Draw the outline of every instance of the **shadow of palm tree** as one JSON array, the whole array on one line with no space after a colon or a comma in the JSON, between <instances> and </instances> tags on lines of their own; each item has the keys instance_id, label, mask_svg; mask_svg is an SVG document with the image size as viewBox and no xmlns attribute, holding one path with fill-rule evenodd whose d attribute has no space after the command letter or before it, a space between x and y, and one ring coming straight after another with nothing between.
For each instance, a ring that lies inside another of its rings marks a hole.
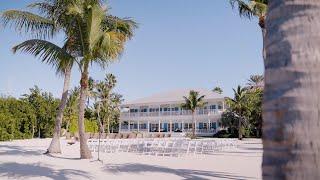
<instances>
[{"instance_id":1,"label":"shadow of palm tree","mask_svg":"<svg viewBox=\"0 0 320 180\"><path fill-rule=\"evenodd\" d=\"M40 155L42 154L41 150L27 150L23 147L19 146L7 145L0 145L0 155L18 155L22 156L31 155L29 156L36 155Z\"/></svg>"},{"instance_id":2,"label":"shadow of palm tree","mask_svg":"<svg viewBox=\"0 0 320 180\"><path fill-rule=\"evenodd\" d=\"M92 179L92 177L87 172L79 170L69 169L53 170L55 169L50 168L50 166L39 163L31 164L8 163L7 163L2 163L4 164L0 164L0 177L7 177L15 179L20 178L25 178L42 177L46 177L54 179L65 180L69 179L68 176L72 176L72 179L77 179L81 177L87 179Z\"/></svg>"},{"instance_id":3,"label":"shadow of palm tree","mask_svg":"<svg viewBox=\"0 0 320 180\"><path fill-rule=\"evenodd\" d=\"M239 180L252 179L257 179L253 177L250 177L240 176L230 173L224 172L220 172L204 171L200 170L180 169L173 169L165 167L159 166L150 165L135 163L130 163L132 164L127 164L121 165L119 164L107 165L102 169L116 174L119 173L134 173L153 172L157 172L171 174L177 175L185 180L206 180L214 178L225 179L235 179Z\"/></svg>"}]
</instances>

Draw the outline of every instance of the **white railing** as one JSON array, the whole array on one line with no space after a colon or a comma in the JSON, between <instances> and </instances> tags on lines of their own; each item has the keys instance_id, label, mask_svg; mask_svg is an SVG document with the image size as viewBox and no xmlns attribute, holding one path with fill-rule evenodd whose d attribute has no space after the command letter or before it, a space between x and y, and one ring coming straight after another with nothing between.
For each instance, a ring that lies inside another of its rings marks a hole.
<instances>
[{"instance_id":1,"label":"white railing","mask_svg":"<svg viewBox=\"0 0 320 180\"><path fill-rule=\"evenodd\" d=\"M188 110L181 110L179 111L170 111L152 112L121 112L121 116L124 117L141 117L166 116L173 116L188 115L192 115L192 111ZM222 112L221 110L213 110L203 109L201 110L197 110L195 113L195 115L213 115L218 114Z\"/></svg>"}]
</instances>

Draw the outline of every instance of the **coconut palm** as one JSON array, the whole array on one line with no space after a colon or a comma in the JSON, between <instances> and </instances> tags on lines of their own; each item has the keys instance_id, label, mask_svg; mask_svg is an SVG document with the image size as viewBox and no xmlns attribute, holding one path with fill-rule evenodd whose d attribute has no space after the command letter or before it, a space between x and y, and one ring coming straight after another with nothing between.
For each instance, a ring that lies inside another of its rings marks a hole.
<instances>
[{"instance_id":1,"label":"coconut palm","mask_svg":"<svg viewBox=\"0 0 320 180\"><path fill-rule=\"evenodd\" d=\"M266 23L267 27L266 47L267 57L265 64L265 82L263 106L263 150L264 148L262 168L263 179L289 179L293 180L304 179L320 179L320 143L319 139L320 135L319 124L320 124L319 111L320 99L318 95L320 91L319 71L320 63L319 33L320 27L319 21L320 17L319 10L320 4L320 0L277 0L275 1L270 1L269 7L270 9Z\"/></svg>"},{"instance_id":2,"label":"coconut palm","mask_svg":"<svg viewBox=\"0 0 320 180\"><path fill-rule=\"evenodd\" d=\"M218 93L218 94L222 94L223 92L222 88L217 86L215 87L214 87L212 91Z\"/></svg>"},{"instance_id":3,"label":"coconut palm","mask_svg":"<svg viewBox=\"0 0 320 180\"><path fill-rule=\"evenodd\" d=\"M262 75L251 75L249 79L248 78L248 82L247 85L249 89L262 89L263 87L264 80L264 76Z\"/></svg>"},{"instance_id":4,"label":"coconut palm","mask_svg":"<svg viewBox=\"0 0 320 180\"><path fill-rule=\"evenodd\" d=\"M104 125L107 124L107 133L111 132L110 131L110 119L114 116L114 112L117 111L117 107L120 103L122 98L119 95L112 92L116 84L116 77L112 74L107 74L105 80L97 83L95 89L95 96L98 101L96 104L96 107L100 107L98 110L101 116L102 116L102 120L100 123L100 129L102 129L103 134L105 129Z\"/></svg>"},{"instance_id":5,"label":"coconut palm","mask_svg":"<svg viewBox=\"0 0 320 180\"><path fill-rule=\"evenodd\" d=\"M136 23L129 19L122 19L107 15L108 11L98 0L79 0L72 2L71 6L68 10L68 14L73 17L72 27L74 27L72 32L73 36L77 38L75 41L81 54L80 63L81 78L80 83L79 117L78 122L80 145L80 157L86 159L92 157L87 145L84 128L84 116L85 104L88 88L89 67L93 62L104 68L110 63L116 60L123 51L125 42L132 37L134 28L136 27Z\"/></svg>"},{"instance_id":6,"label":"coconut palm","mask_svg":"<svg viewBox=\"0 0 320 180\"><path fill-rule=\"evenodd\" d=\"M242 126L245 122L246 101L246 97L245 95L246 89L241 87L242 86L238 86L237 89L233 89L234 93L234 98L227 98L226 101L228 105L231 109L232 111L238 119L238 137L240 141L242 138L242 131L241 133Z\"/></svg>"},{"instance_id":7,"label":"coconut palm","mask_svg":"<svg viewBox=\"0 0 320 180\"><path fill-rule=\"evenodd\" d=\"M270 0L229 0L233 8L237 7L238 8L239 14L241 17L245 17L250 19L253 17L257 17L259 21L258 22L260 28L261 28L263 40L263 59L265 59L265 39L266 33L265 22L268 9L268 1Z\"/></svg>"},{"instance_id":8,"label":"coconut palm","mask_svg":"<svg viewBox=\"0 0 320 180\"><path fill-rule=\"evenodd\" d=\"M42 62L46 63L54 67L57 73L57 74L64 75L64 82L61 100L59 106L55 122L55 129L51 143L47 151L49 153L61 153L60 142L61 122L62 124L63 113L67 100L68 92L71 76L71 70L73 65L76 60L72 54L72 40L69 36L62 48L48 41L40 39L31 39L23 42L12 48L14 53L18 51L28 53L40 58ZM62 29L65 33L67 30L64 24L67 19L63 10L66 6L65 1L52 0L30 4L29 7L36 8L42 14L41 16L28 11L10 10L5 11L1 16L2 24L5 26L14 26L17 31L26 33L39 38L43 38L47 39L52 37Z\"/></svg>"},{"instance_id":9,"label":"coconut palm","mask_svg":"<svg viewBox=\"0 0 320 180\"><path fill-rule=\"evenodd\" d=\"M198 91L191 90L189 93L188 97L184 96L183 97L185 102L181 104L181 107L192 112L192 119L193 123L192 126L193 131L192 133L192 137L195 137L195 132L196 124L195 113L197 109L205 106L206 102L203 100L205 96L204 95L200 96Z\"/></svg>"}]
</instances>

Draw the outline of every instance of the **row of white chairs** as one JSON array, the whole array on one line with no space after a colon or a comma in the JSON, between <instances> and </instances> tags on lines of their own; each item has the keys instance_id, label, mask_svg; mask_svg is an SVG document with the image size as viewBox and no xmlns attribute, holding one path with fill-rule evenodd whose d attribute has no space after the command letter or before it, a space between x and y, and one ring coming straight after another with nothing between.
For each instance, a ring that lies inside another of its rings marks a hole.
<instances>
[{"instance_id":1,"label":"row of white chairs","mask_svg":"<svg viewBox=\"0 0 320 180\"><path fill-rule=\"evenodd\" d=\"M123 152L128 152L141 154L145 155L168 156L179 156L191 154L210 154L224 150L232 149L237 147L237 140L227 139L193 140L186 138L165 138L161 139L157 138L151 139L145 139L100 139L100 146L98 139L89 139L88 144L91 151L96 152L100 149L100 152L112 153Z\"/></svg>"}]
</instances>

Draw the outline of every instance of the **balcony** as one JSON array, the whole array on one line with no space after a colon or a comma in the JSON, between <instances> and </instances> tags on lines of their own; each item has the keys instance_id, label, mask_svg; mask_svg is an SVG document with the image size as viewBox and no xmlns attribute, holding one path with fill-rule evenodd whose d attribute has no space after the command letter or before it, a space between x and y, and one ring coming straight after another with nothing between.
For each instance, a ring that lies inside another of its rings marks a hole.
<instances>
[{"instance_id":1,"label":"balcony","mask_svg":"<svg viewBox=\"0 0 320 180\"><path fill-rule=\"evenodd\" d=\"M149 112L122 112L121 115L123 117L147 117L172 116L187 116L192 115L192 112L189 110L182 110L178 111L173 111ZM198 115L217 115L222 113L222 110L213 110L203 109L201 110L197 110L195 113L196 117Z\"/></svg>"}]
</instances>

